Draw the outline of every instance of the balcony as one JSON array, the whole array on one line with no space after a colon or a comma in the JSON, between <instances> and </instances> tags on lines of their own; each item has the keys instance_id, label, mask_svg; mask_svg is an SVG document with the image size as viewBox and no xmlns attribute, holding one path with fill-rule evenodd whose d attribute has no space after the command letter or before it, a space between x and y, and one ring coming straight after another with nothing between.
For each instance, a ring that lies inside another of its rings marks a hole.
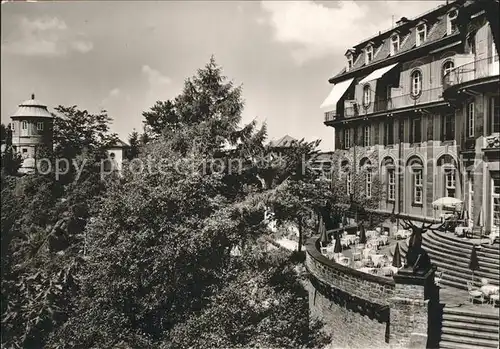
<instances>
[{"instance_id":1,"label":"balcony","mask_svg":"<svg viewBox=\"0 0 500 349\"><path fill-rule=\"evenodd\" d=\"M499 56L495 54L495 56L473 61L455 68L446 74L443 79L443 88L446 90L451 87L461 85L481 79L497 76L499 75Z\"/></svg>"},{"instance_id":2,"label":"balcony","mask_svg":"<svg viewBox=\"0 0 500 349\"><path fill-rule=\"evenodd\" d=\"M375 101L373 108L374 113L387 111L400 109L405 108L436 102L442 101L443 99L442 94L443 90L442 86L434 89L422 90L420 94L416 95L410 94L395 94L389 98L385 99L379 99ZM398 90L394 89L393 88L393 92Z\"/></svg>"},{"instance_id":3,"label":"balcony","mask_svg":"<svg viewBox=\"0 0 500 349\"><path fill-rule=\"evenodd\" d=\"M332 121L340 120L341 119L354 117L359 115L358 108L358 107L353 105L348 107L344 107L344 110L342 111L337 112L336 110L330 111L324 113L325 117L325 122Z\"/></svg>"},{"instance_id":4,"label":"balcony","mask_svg":"<svg viewBox=\"0 0 500 349\"><path fill-rule=\"evenodd\" d=\"M351 100L345 102L343 110L336 111L336 110L325 112L325 122L346 120L355 117L390 111L400 109L413 107L430 103L443 101L443 87L434 88L434 89L422 90L419 95L407 94L401 94L401 89L392 89L392 97L385 99L376 99L374 103L370 103L367 107L358 104Z\"/></svg>"}]
</instances>

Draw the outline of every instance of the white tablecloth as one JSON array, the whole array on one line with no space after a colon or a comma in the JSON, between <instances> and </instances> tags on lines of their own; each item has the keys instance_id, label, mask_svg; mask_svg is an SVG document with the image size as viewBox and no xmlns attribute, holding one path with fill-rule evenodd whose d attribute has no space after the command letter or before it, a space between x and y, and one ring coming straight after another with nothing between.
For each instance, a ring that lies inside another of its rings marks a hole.
<instances>
[{"instance_id":1,"label":"white tablecloth","mask_svg":"<svg viewBox=\"0 0 500 349\"><path fill-rule=\"evenodd\" d=\"M482 293L486 296L489 296L493 294L498 294L499 290L499 288L498 286L490 285L485 285L480 288L480 289Z\"/></svg>"},{"instance_id":2,"label":"white tablecloth","mask_svg":"<svg viewBox=\"0 0 500 349\"><path fill-rule=\"evenodd\" d=\"M381 264L383 259L386 256L383 254L373 254L370 256L375 266L377 266Z\"/></svg>"},{"instance_id":3,"label":"white tablecloth","mask_svg":"<svg viewBox=\"0 0 500 349\"><path fill-rule=\"evenodd\" d=\"M372 274L375 270L375 268L365 267L363 267L356 270L366 273L368 273Z\"/></svg>"},{"instance_id":4,"label":"white tablecloth","mask_svg":"<svg viewBox=\"0 0 500 349\"><path fill-rule=\"evenodd\" d=\"M409 230L401 229L396 232L395 237L398 238L404 239L410 236L411 234L411 232Z\"/></svg>"},{"instance_id":5,"label":"white tablecloth","mask_svg":"<svg viewBox=\"0 0 500 349\"><path fill-rule=\"evenodd\" d=\"M387 275L395 274L397 273L399 269L397 267L391 266L386 266L381 268L384 274Z\"/></svg>"},{"instance_id":6,"label":"white tablecloth","mask_svg":"<svg viewBox=\"0 0 500 349\"><path fill-rule=\"evenodd\" d=\"M366 232L366 236L369 237L376 237L380 234L377 231L373 230L367 230Z\"/></svg>"}]
</instances>

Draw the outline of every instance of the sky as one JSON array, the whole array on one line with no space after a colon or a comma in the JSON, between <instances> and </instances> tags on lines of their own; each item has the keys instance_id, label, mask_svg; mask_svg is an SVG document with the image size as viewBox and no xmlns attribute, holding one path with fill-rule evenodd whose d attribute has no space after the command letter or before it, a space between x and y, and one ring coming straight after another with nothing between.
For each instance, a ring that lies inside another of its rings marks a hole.
<instances>
[{"instance_id":1,"label":"sky","mask_svg":"<svg viewBox=\"0 0 500 349\"><path fill-rule=\"evenodd\" d=\"M170 1L142 2L136 1L9 2L1 2L1 122L7 123L19 104L33 93L52 110L58 105L75 106L95 113L104 108L113 119L112 129L125 141L133 130L142 131L142 112L147 110L158 100L168 100L180 94L185 78L192 76L214 56L217 63L223 67L223 73L237 85L242 85L245 103L242 124L255 120L267 124L270 139L277 139L287 134L295 138L309 140L322 139L321 149L327 151L334 148L334 130L323 124L323 112L319 107L331 89L328 80L345 66L345 53L348 48L377 33L391 28L393 23L403 16L412 18L447 1L307 1Z\"/></svg>"}]
</instances>

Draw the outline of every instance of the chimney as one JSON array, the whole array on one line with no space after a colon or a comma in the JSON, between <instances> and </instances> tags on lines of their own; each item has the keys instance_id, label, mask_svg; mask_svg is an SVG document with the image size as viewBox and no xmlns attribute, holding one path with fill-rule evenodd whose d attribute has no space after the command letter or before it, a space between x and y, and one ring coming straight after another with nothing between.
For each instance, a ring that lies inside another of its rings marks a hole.
<instances>
[{"instance_id":1,"label":"chimney","mask_svg":"<svg viewBox=\"0 0 500 349\"><path fill-rule=\"evenodd\" d=\"M34 100L35 99L35 95L33 92L31 95L31 99Z\"/></svg>"},{"instance_id":2,"label":"chimney","mask_svg":"<svg viewBox=\"0 0 500 349\"><path fill-rule=\"evenodd\" d=\"M400 20L396 22L396 26L397 24L398 26L406 23L409 22L408 18L404 17L400 17L402 18Z\"/></svg>"}]
</instances>

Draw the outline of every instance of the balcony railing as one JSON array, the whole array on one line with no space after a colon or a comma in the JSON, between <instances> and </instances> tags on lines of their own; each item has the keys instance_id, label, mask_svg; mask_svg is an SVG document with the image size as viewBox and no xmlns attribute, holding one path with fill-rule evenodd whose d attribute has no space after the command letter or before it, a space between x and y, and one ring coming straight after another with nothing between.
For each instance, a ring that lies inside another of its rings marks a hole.
<instances>
[{"instance_id":1,"label":"balcony railing","mask_svg":"<svg viewBox=\"0 0 500 349\"><path fill-rule=\"evenodd\" d=\"M443 79L443 84L444 90L452 86L475 80L487 77L499 75L499 55L494 56L474 61L460 66L455 68L446 74Z\"/></svg>"},{"instance_id":2,"label":"balcony railing","mask_svg":"<svg viewBox=\"0 0 500 349\"><path fill-rule=\"evenodd\" d=\"M396 95L390 97L386 99L377 99L374 104L373 112L379 112L392 110L424 104L433 102L437 102L443 100L442 94L443 90L442 86L437 88L423 90L417 95L412 94Z\"/></svg>"},{"instance_id":3,"label":"balcony railing","mask_svg":"<svg viewBox=\"0 0 500 349\"><path fill-rule=\"evenodd\" d=\"M410 94L398 95L397 93L392 97L385 99L376 99L375 102L365 107L361 105L357 105L345 106L342 114L336 111L330 111L325 113L325 121L330 121L342 119L347 119L358 116L408 107L417 106L423 104L441 101L443 100L442 94L443 90L442 86L434 89L422 90L418 95Z\"/></svg>"}]
</instances>

